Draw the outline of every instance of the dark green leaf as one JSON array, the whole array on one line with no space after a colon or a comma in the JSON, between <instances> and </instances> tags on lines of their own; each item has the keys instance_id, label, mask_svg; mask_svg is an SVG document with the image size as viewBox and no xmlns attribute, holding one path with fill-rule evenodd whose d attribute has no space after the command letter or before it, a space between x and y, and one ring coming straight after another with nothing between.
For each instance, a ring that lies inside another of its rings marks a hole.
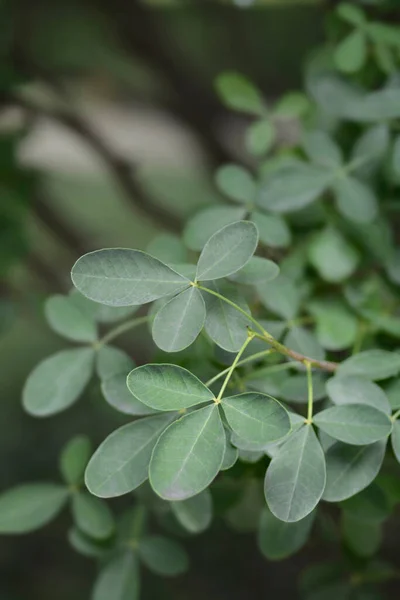
<instances>
[{"instance_id":1,"label":"dark green leaf","mask_svg":"<svg viewBox=\"0 0 400 600\"><path fill-rule=\"evenodd\" d=\"M342 533L344 541L348 548L358 556L363 557L372 557L378 550L382 540L382 528L379 522L361 519L357 516L345 512L342 514L341 525Z\"/></svg>"},{"instance_id":2,"label":"dark green leaf","mask_svg":"<svg viewBox=\"0 0 400 600\"><path fill-rule=\"evenodd\" d=\"M208 488L199 494L186 500L174 502L171 503L171 509L179 523L189 532L195 534L200 533L207 529L211 523L212 519L212 513L213 509L212 504L212 498Z\"/></svg>"},{"instance_id":3,"label":"dark green leaf","mask_svg":"<svg viewBox=\"0 0 400 600\"><path fill-rule=\"evenodd\" d=\"M102 568L94 586L92 598L94 600L132 600L139 600L140 584L138 562L132 551L125 551L115 557Z\"/></svg>"},{"instance_id":4,"label":"dark green leaf","mask_svg":"<svg viewBox=\"0 0 400 600\"><path fill-rule=\"evenodd\" d=\"M391 437L391 441L393 452L398 462L400 463L400 423L397 419L393 424L393 431Z\"/></svg>"},{"instance_id":5,"label":"dark green leaf","mask_svg":"<svg viewBox=\"0 0 400 600\"><path fill-rule=\"evenodd\" d=\"M105 502L91 495L84 491L79 491L73 495L72 502L72 512L75 523L80 530L87 535L92 538L100 540L110 537L114 530L114 521L112 513Z\"/></svg>"},{"instance_id":6,"label":"dark green leaf","mask_svg":"<svg viewBox=\"0 0 400 600\"><path fill-rule=\"evenodd\" d=\"M139 555L141 559L148 568L155 573L164 576L176 576L187 571L189 564L188 556L182 546L176 542L165 537L153 535L145 537L140 541L138 549Z\"/></svg>"},{"instance_id":7,"label":"dark green leaf","mask_svg":"<svg viewBox=\"0 0 400 600\"><path fill-rule=\"evenodd\" d=\"M275 517L266 507L262 512L258 533L258 544L263 555L269 560L282 560L292 555L300 550L308 540L315 517L315 511L314 511L301 520L294 523L285 522Z\"/></svg>"},{"instance_id":8,"label":"dark green leaf","mask_svg":"<svg viewBox=\"0 0 400 600\"><path fill-rule=\"evenodd\" d=\"M338 405L359 404L369 405L387 414L390 414L391 408L388 399L382 389L377 385L364 377L355 375L339 375L330 379L327 383L327 391L329 396L334 403Z\"/></svg>"},{"instance_id":9,"label":"dark green leaf","mask_svg":"<svg viewBox=\"0 0 400 600\"><path fill-rule=\"evenodd\" d=\"M313 421L318 427L327 433L332 437L345 443L357 445L364 445L371 444L385 438L391 433L392 425L390 420L387 415L373 407L362 404L346 404L329 408L315 415Z\"/></svg>"}]
</instances>

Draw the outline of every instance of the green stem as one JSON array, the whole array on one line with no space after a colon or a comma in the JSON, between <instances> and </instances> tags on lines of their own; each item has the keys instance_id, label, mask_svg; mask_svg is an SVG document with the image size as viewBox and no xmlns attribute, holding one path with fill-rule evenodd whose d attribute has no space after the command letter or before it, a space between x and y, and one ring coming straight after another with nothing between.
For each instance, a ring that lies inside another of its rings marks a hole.
<instances>
[{"instance_id":1,"label":"green stem","mask_svg":"<svg viewBox=\"0 0 400 600\"><path fill-rule=\"evenodd\" d=\"M312 423L313 411L313 391L312 370L312 366L310 362L306 360L305 364L307 372L308 397L307 423L311 424Z\"/></svg>"},{"instance_id":2,"label":"green stem","mask_svg":"<svg viewBox=\"0 0 400 600\"><path fill-rule=\"evenodd\" d=\"M234 370L239 362L241 356L250 342L254 339L254 335L249 334L235 358L227 373L226 377L222 385L216 400L217 404L221 399L225 390L234 371Z\"/></svg>"},{"instance_id":3,"label":"green stem","mask_svg":"<svg viewBox=\"0 0 400 600\"><path fill-rule=\"evenodd\" d=\"M400 415L400 409L398 410L392 415L391 420L394 422Z\"/></svg>"},{"instance_id":4,"label":"green stem","mask_svg":"<svg viewBox=\"0 0 400 600\"><path fill-rule=\"evenodd\" d=\"M121 324L110 331L102 338L95 343L94 345L96 349L99 349L120 335L121 335L127 331L149 321L152 318L149 316L145 316L141 317L137 317L127 321Z\"/></svg>"},{"instance_id":5,"label":"green stem","mask_svg":"<svg viewBox=\"0 0 400 600\"><path fill-rule=\"evenodd\" d=\"M273 352L272 348L267 350L261 351L250 356L240 361L236 365L236 367L242 366L244 365L265 357L271 354ZM205 383L206 386L208 387L214 383L219 379L228 373L231 367L229 367L219 373Z\"/></svg>"}]
</instances>

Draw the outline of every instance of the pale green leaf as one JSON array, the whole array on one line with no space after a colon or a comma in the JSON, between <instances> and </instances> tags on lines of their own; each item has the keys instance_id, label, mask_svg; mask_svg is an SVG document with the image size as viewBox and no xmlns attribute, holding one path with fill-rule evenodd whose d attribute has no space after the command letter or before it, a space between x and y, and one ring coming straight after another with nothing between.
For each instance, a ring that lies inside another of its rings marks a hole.
<instances>
[{"instance_id":1,"label":"pale green leaf","mask_svg":"<svg viewBox=\"0 0 400 600\"><path fill-rule=\"evenodd\" d=\"M261 301L267 309L287 320L291 320L298 315L302 299L298 288L292 280L285 275L281 273L277 278L270 282L256 285Z\"/></svg>"},{"instance_id":2,"label":"pale green leaf","mask_svg":"<svg viewBox=\"0 0 400 600\"><path fill-rule=\"evenodd\" d=\"M225 450L225 435L219 414L217 405L202 408L186 415L168 427L159 440L154 449L149 470L150 483L156 493L166 500L183 500L198 494L210 484L217 474L221 467Z\"/></svg>"},{"instance_id":3,"label":"pale green leaf","mask_svg":"<svg viewBox=\"0 0 400 600\"><path fill-rule=\"evenodd\" d=\"M392 425L390 420L387 415L375 408L364 404L347 404L329 408L321 412L314 416L313 421L318 427L337 440L350 444L357 445L364 445L371 444L385 438L391 433Z\"/></svg>"},{"instance_id":4,"label":"pale green leaf","mask_svg":"<svg viewBox=\"0 0 400 600\"><path fill-rule=\"evenodd\" d=\"M278 401L268 395L252 392L247 392L239 395L223 398L221 404L225 415L229 425L236 434L240 437L251 442L260 443L269 443L274 442L282 438L289 432L291 427L287 412Z\"/></svg>"},{"instance_id":5,"label":"pale green leaf","mask_svg":"<svg viewBox=\"0 0 400 600\"><path fill-rule=\"evenodd\" d=\"M290 245L291 241L291 233L289 227L282 216L274 214L265 214L258 211L251 212L251 219L257 227L259 234L260 243L273 247L284 248Z\"/></svg>"},{"instance_id":6,"label":"pale green leaf","mask_svg":"<svg viewBox=\"0 0 400 600\"><path fill-rule=\"evenodd\" d=\"M365 95L361 98L355 99L346 106L346 117L357 122L372 122L395 119L400 117L400 90L395 88L388 87Z\"/></svg>"},{"instance_id":7,"label":"pale green leaf","mask_svg":"<svg viewBox=\"0 0 400 600\"><path fill-rule=\"evenodd\" d=\"M316 515L316 511L312 512L303 519L293 523L284 522L273 515L266 506L262 513L258 533L258 545L263 555L269 560L282 560L298 552L307 543Z\"/></svg>"},{"instance_id":8,"label":"pale green leaf","mask_svg":"<svg viewBox=\"0 0 400 600\"><path fill-rule=\"evenodd\" d=\"M68 495L68 490L65 486L47 483L31 483L17 486L6 491L0 495L0 534L19 534L31 532L45 525L57 516L67 501Z\"/></svg>"},{"instance_id":9,"label":"pale green leaf","mask_svg":"<svg viewBox=\"0 0 400 600\"><path fill-rule=\"evenodd\" d=\"M228 164L222 166L216 171L215 178L216 185L221 192L236 202L245 204L253 201L256 189L256 183L251 173L241 166L234 164Z\"/></svg>"},{"instance_id":10,"label":"pale green leaf","mask_svg":"<svg viewBox=\"0 0 400 600\"><path fill-rule=\"evenodd\" d=\"M60 470L64 480L67 484L74 485L80 484L83 480L86 467L92 452L92 447L89 437L82 435L77 435L70 440L63 448L60 458Z\"/></svg>"},{"instance_id":11,"label":"pale green leaf","mask_svg":"<svg viewBox=\"0 0 400 600\"><path fill-rule=\"evenodd\" d=\"M98 323L112 324L128 317L136 312L139 308L139 306L123 306L119 307L107 306L91 300L80 293L76 288L72 288L68 297L78 309L88 315L89 318L94 318Z\"/></svg>"},{"instance_id":12,"label":"pale green leaf","mask_svg":"<svg viewBox=\"0 0 400 600\"><path fill-rule=\"evenodd\" d=\"M128 249L115 248L95 251L82 256L75 264L72 270L72 280L76 288L85 296L94 301L114 307L144 304L165 296L182 291L189 286L189 281L155 258L141 251Z\"/></svg>"},{"instance_id":13,"label":"pale green leaf","mask_svg":"<svg viewBox=\"0 0 400 600\"><path fill-rule=\"evenodd\" d=\"M127 382L129 390L136 398L144 404L158 410L179 410L193 406L202 403L212 401L214 397L213 393L194 375L189 371L182 367L170 364L147 364L134 369L128 376Z\"/></svg>"},{"instance_id":14,"label":"pale green leaf","mask_svg":"<svg viewBox=\"0 0 400 600\"><path fill-rule=\"evenodd\" d=\"M328 226L313 237L308 247L308 257L310 262L324 280L333 283L338 283L349 277L353 274L359 263L360 257L356 249L351 245L347 241L338 229Z\"/></svg>"},{"instance_id":15,"label":"pale green leaf","mask_svg":"<svg viewBox=\"0 0 400 600\"><path fill-rule=\"evenodd\" d=\"M369 186L353 177L342 177L335 180L333 187L336 198L336 203L338 211L346 218L357 223L370 223L377 217L378 211L378 201L374 192Z\"/></svg>"},{"instance_id":16,"label":"pale green leaf","mask_svg":"<svg viewBox=\"0 0 400 600\"><path fill-rule=\"evenodd\" d=\"M78 307L69 297L61 295L54 295L47 300L45 306L45 312L46 318L51 328L59 334L69 339L79 342L94 342L97 338L97 328L94 319Z\"/></svg>"},{"instance_id":17,"label":"pale green leaf","mask_svg":"<svg viewBox=\"0 0 400 600\"><path fill-rule=\"evenodd\" d=\"M337 375L359 375L371 380L382 380L397 375L400 371L400 354L380 349L367 350L352 356L341 363L337 371Z\"/></svg>"},{"instance_id":18,"label":"pale green leaf","mask_svg":"<svg viewBox=\"0 0 400 600\"><path fill-rule=\"evenodd\" d=\"M183 243L179 237L168 233L163 233L155 237L146 248L147 253L165 263L172 266L175 263L185 263L187 259L187 251Z\"/></svg>"},{"instance_id":19,"label":"pale green leaf","mask_svg":"<svg viewBox=\"0 0 400 600\"><path fill-rule=\"evenodd\" d=\"M253 255L257 247L258 241L258 234L256 226L252 222L246 221L240 221L226 226L214 234L207 242L202 251L198 262L196 278L199 280L204 280L208 281L229 276L239 270L246 265Z\"/></svg>"},{"instance_id":20,"label":"pale green leaf","mask_svg":"<svg viewBox=\"0 0 400 600\"><path fill-rule=\"evenodd\" d=\"M264 101L260 92L255 86L242 75L233 71L227 71L218 76L215 83L217 92L220 98L228 108L242 112L246 112L257 115L262 115L265 111Z\"/></svg>"},{"instance_id":21,"label":"pale green leaf","mask_svg":"<svg viewBox=\"0 0 400 600\"><path fill-rule=\"evenodd\" d=\"M355 30L346 37L337 47L334 54L334 58L336 65L342 72L349 73L354 73L360 70L364 66L367 55L367 42L364 32L360 30Z\"/></svg>"},{"instance_id":22,"label":"pale green leaf","mask_svg":"<svg viewBox=\"0 0 400 600\"><path fill-rule=\"evenodd\" d=\"M393 431L391 437L391 443L393 451L394 454L398 462L400 463L400 423L397 419L393 424Z\"/></svg>"},{"instance_id":23,"label":"pale green leaf","mask_svg":"<svg viewBox=\"0 0 400 600\"><path fill-rule=\"evenodd\" d=\"M126 373L121 373L110 378L102 382L101 389L104 397L111 406L120 412L131 415L139 416L149 415L158 412L139 401L130 391L127 386L127 380Z\"/></svg>"},{"instance_id":24,"label":"pale green leaf","mask_svg":"<svg viewBox=\"0 0 400 600\"><path fill-rule=\"evenodd\" d=\"M341 166L343 159L341 149L331 137L325 132L321 130L307 131L303 137L303 147L310 161L320 166L332 169L336 169Z\"/></svg>"},{"instance_id":25,"label":"pale green leaf","mask_svg":"<svg viewBox=\"0 0 400 600\"><path fill-rule=\"evenodd\" d=\"M79 530L92 538L100 540L110 537L114 531L114 521L112 513L105 502L84 491L77 491L72 498L72 513L74 521Z\"/></svg>"},{"instance_id":26,"label":"pale green leaf","mask_svg":"<svg viewBox=\"0 0 400 600\"><path fill-rule=\"evenodd\" d=\"M363 376L353 375L338 375L330 379L327 383L327 392L332 401L337 405L359 404L363 404L371 406L387 414L391 414L391 407L385 392L379 386Z\"/></svg>"},{"instance_id":27,"label":"pale green leaf","mask_svg":"<svg viewBox=\"0 0 400 600\"><path fill-rule=\"evenodd\" d=\"M388 124L381 123L367 128L357 140L353 148L351 156L351 163L361 165L352 172L360 176L366 177L372 174L384 159L389 147L390 138Z\"/></svg>"},{"instance_id":28,"label":"pale green leaf","mask_svg":"<svg viewBox=\"0 0 400 600\"><path fill-rule=\"evenodd\" d=\"M308 309L314 317L316 322L315 333L317 339L321 346L327 350L336 351L342 350L353 345L356 339L358 331L358 321L356 316L343 304L325 299L319 302L313 302L308 304Z\"/></svg>"},{"instance_id":29,"label":"pale green leaf","mask_svg":"<svg viewBox=\"0 0 400 600\"><path fill-rule=\"evenodd\" d=\"M279 266L271 260L262 257L254 256L250 260L241 270L230 276L230 279L238 283L248 285L254 285L260 282L270 281L276 278L279 274Z\"/></svg>"},{"instance_id":30,"label":"pale green leaf","mask_svg":"<svg viewBox=\"0 0 400 600\"><path fill-rule=\"evenodd\" d=\"M206 310L204 301L202 295L198 289L192 286L190 288L182 292L163 305L157 313L153 322L152 335L154 341L158 347L167 352L175 352L182 351L193 343L201 331L204 325L206 316Z\"/></svg>"},{"instance_id":31,"label":"pale green leaf","mask_svg":"<svg viewBox=\"0 0 400 600\"><path fill-rule=\"evenodd\" d=\"M299 521L311 513L321 498L324 491L326 478L325 459L322 449L311 425L305 425L289 436L277 454L272 460L267 470L265 481L265 494L268 506L273 514L282 521L291 522Z\"/></svg>"},{"instance_id":32,"label":"pale green leaf","mask_svg":"<svg viewBox=\"0 0 400 600\"><path fill-rule=\"evenodd\" d=\"M292 327L285 336L284 340L284 344L292 350L313 359L320 360L325 360L325 352L317 340L313 332L301 327Z\"/></svg>"},{"instance_id":33,"label":"pale green leaf","mask_svg":"<svg viewBox=\"0 0 400 600\"><path fill-rule=\"evenodd\" d=\"M103 567L98 576L93 589L92 600L138 600L140 591L140 577L138 562L136 557L130 549L117 555Z\"/></svg>"},{"instance_id":34,"label":"pale green leaf","mask_svg":"<svg viewBox=\"0 0 400 600\"><path fill-rule=\"evenodd\" d=\"M276 132L275 127L272 121L266 118L266 119L259 120L251 124L248 128L246 132L245 142L248 152L256 156L260 156L267 153L272 147L276 138Z\"/></svg>"},{"instance_id":35,"label":"pale green leaf","mask_svg":"<svg viewBox=\"0 0 400 600\"><path fill-rule=\"evenodd\" d=\"M204 209L194 215L186 224L183 235L184 242L189 249L197 251L201 251L210 237L225 226L239 221L245 217L247 212L246 208L229 206L213 206Z\"/></svg>"},{"instance_id":36,"label":"pale green leaf","mask_svg":"<svg viewBox=\"0 0 400 600\"><path fill-rule=\"evenodd\" d=\"M138 548L139 557L148 568L155 573L164 576L176 576L181 574L188 570L189 562L186 552L181 545L174 541L162 536L153 535L144 537L140 542Z\"/></svg>"},{"instance_id":37,"label":"pale green leaf","mask_svg":"<svg viewBox=\"0 0 400 600\"><path fill-rule=\"evenodd\" d=\"M355 446L338 442L329 448L326 454L326 461L327 477L325 490L323 495L323 499L330 502L336 502L344 500L358 493L367 487L375 478L378 474L384 458L386 446L386 441L382 440L373 444L365 446Z\"/></svg>"},{"instance_id":38,"label":"pale green leaf","mask_svg":"<svg viewBox=\"0 0 400 600\"><path fill-rule=\"evenodd\" d=\"M96 496L105 498L119 496L132 491L140 485L147 479L149 463L153 449L159 437L173 417L168 414L148 417L123 426L109 435L98 448L92 457L87 467L85 475L85 482L90 492Z\"/></svg>"},{"instance_id":39,"label":"pale green leaf","mask_svg":"<svg viewBox=\"0 0 400 600\"><path fill-rule=\"evenodd\" d=\"M99 377L102 381L106 381L116 375L124 374L126 375L134 366L134 362L125 352L118 348L111 346L102 346L97 354L96 361L96 370Z\"/></svg>"},{"instance_id":40,"label":"pale green leaf","mask_svg":"<svg viewBox=\"0 0 400 600\"><path fill-rule=\"evenodd\" d=\"M93 371L94 350L87 348L81 349L65 350L51 356L38 364L28 377L23 390L23 405L26 411L35 416L42 417L52 415L65 409L74 403L81 394L89 381Z\"/></svg>"},{"instance_id":41,"label":"pale green leaf","mask_svg":"<svg viewBox=\"0 0 400 600\"><path fill-rule=\"evenodd\" d=\"M182 501L172 502L171 507L173 513L180 524L189 532L195 534L203 532L210 526L212 519L212 514L213 510L211 493L207 488L199 494L191 498Z\"/></svg>"}]
</instances>

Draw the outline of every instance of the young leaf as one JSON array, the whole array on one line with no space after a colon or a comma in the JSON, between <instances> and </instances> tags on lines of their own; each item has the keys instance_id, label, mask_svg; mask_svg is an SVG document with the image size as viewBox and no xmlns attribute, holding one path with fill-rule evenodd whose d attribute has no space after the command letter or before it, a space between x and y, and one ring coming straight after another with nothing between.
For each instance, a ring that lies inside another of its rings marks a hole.
<instances>
[{"instance_id":1,"label":"young leaf","mask_svg":"<svg viewBox=\"0 0 400 600\"><path fill-rule=\"evenodd\" d=\"M91 252L81 257L74 265L71 274L74 285L83 295L96 302L115 307L144 304L165 296L183 291L189 286L189 281L158 260L143 252L136 250L115 248L117 249L105 249Z\"/></svg>"},{"instance_id":2,"label":"young leaf","mask_svg":"<svg viewBox=\"0 0 400 600\"><path fill-rule=\"evenodd\" d=\"M45 525L57 516L67 501L68 495L68 489L61 485L42 483L21 485L6 491L0 495L0 534L19 534L31 532Z\"/></svg>"},{"instance_id":3,"label":"young leaf","mask_svg":"<svg viewBox=\"0 0 400 600\"><path fill-rule=\"evenodd\" d=\"M347 404L326 409L314 416L313 422L330 436L345 443L356 445L364 445L371 444L385 438L390 434L392 427L391 421L385 414L373 407L362 404Z\"/></svg>"},{"instance_id":4,"label":"young leaf","mask_svg":"<svg viewBox=\"0 0 400 600\"><path fill-rule=\"evenodd\" d=\"M94 319L78 307L69 297L60 295L54 295L47 300L45 306L45 313L47 321L53 330L64 337L79 342L94 342L97 338L97 328Z\"/></svg>"},{"instance_id":5,"label":"young leaf","mask_svg":"<svg viewBox=\"0 0 400 600\"><path fill-rule=\"evenodd\" d=\"M340 167L343 159L340 147L338 146L328 134L323 131L314 130L306 133L303 138L303 143L304 149L309 159L314 163L320 166L332 169L336 169Z\"/></svg>"},{"instance_id":6,"label":"young leaf","mask_svg":"<svg viewBox=\"0 0 400 600\"><path fill-rule=\"evenodd\" d=\"M259 234L259 238L261 243L274 248L279 247L285 248L289 246L291 242L291 233L289 227L282 216L274 214L265 214L258 211L251 212L251 219L257 227Z\"/></svg>"},{"instance_id":7,"label":"young leaf","mask_svg":"<svg viewBox=\"0 0 400 600\"><path fill-rule=\"evenodd\" d=\"M134 361L123 351L121 349L110 346L102 346L97 354L96 363L96 370L99 377L102 381L106 381L116 375L127 374L134 366Z\"/></svg>"},{"instance_id":8,"label":"young leaf","mask_svg":"<svg viewBox=\"0 0 400 600\"><path fill-rule=\"evenodd\" d=\"M212 519L212 498L210 490L206 489L199 494L186 500L174 502L171 503L171 509L179 523L189 532L195 534L201 533L207 529L211 523Z\"/></svg>"},{"instance_id":9,"label":"young leaf","mask_svg":"<svg viewBox=\"0 0 400 600\"><path fill-rule=\"evenodd\" d=\"M326 461L327 477L325 490L323 495L323 499L330 502L336 502L344 500L358 493L368 486L375 478L378 474L384 458L386 446L386 441L383 440L370 445L359 447L338 442L329 448L326 454Z\"/></svg>"},{"instance_id":10,"label":"young leaf","mask_svg":"<svg viewBox=\"0 0 400 600\"><path fill-rule=\"evenodd\" d=\"M386 350L377 349L375 350L368 350L352 356L341 363L337 371L337 375L358 375L371 380L382 380L397 375L400 371L400 354L394 352L390 352Z\"/></svg>"},{"instance_id":11,"label":"young leaf","mask_svg":"<svg viewBox=\"0 0 400 600\"><path fill-rule=\"evenodd\" d=\"M352 177L345 177L335 180L333 188L335 193L337 209L344 217L356 223L370 223L376 218L378 209L378 201L372 189L362 182Z\"/></svg>"},{"instance_id":12,"label":"young leaf","mask_svg":"<svg viewBox=\"0 0 400 600\"><path fill-rule=\"evenodd\" d=\"M215 296L208 293L204 293L204 297L206 305L206 316L205 329L210 338L220 347L229 352L238 352L247 337L247 333L250 322L245 316L225 301ZM236 287L226 282L219 281L209 282L207 287L218 293L238 305L246 312L250 314L250 310L247 304L239 293Z\"/></svg>"},{"instance_id":13,"label":"young leaf","mask_svg":"<svg viewBox=\"0 0 400 600\"><path fill-rule=\"evenodd\" d=\"M111 406L120 412L131 415L140 416L150 415L156 413L157 411L139 401L130 391L127 386L127 380L126 373L121 373L110 378L102 382L101 389L104 397Z\"/></svg>"},{"instance_id":14,"label":"young leaf","mask_svg":"<svg viewBox=\"0 0 400 600\"><path fill-rule=\"evenodd\" d=\"M260 156L267 153L270 150L274 143L276 138L276 132L275 127L272 121L266 118L264 118L253 123L249 126L246 132L245 142L248 152L256 156Z\"/></svg>"},{"instance_id":15,"label":"young leaf","mask_svg":"<svg viewBox=\"0 0 400 600\"><path fill-rule=\"evenodd\" d=\"M179 410L193 406L201 403L213 401L214 397L213 393L192 373L180 366L168 364L148 364L135 369L129 374L127 379L128 387L132 394L142 402L151 407L158 410Z\"/></svg>"},{"instance_id":16,"label":"young leaf","mask_svg":"<svg viewBox=\"0 0 400 600\"><path fill-rule=\"evenodd\" d=\"M139 571L138 562L136 557L130 549L121 553L116 556L102 568L94 586L92 598L94 600L130 600L139 600L140 586Z\"/></svg>"},{"instance_id":17,"label":"young leaf","mask_svg":"<svg viewBox=\"0 0 400 600\"><path fill-rule=\"evenodd\" d=\"M63 449L60 459L60 471L65 482L70 485L75 485L80 484L83 480L86 467L92 452L92 447L89 437L82 435L78 435L70 440Z\"/></svg>"},{"instance_id":18,"label":"young leaf","mask_svg":"<svg viewBox=\"0 0 400 600\"><path fill-rule=\"evenodd\" d=\"M354 247L350 245L340 232L332 227L327 227L313 237L308 247L308 257L310 262L318 272L322 279L332 283L337 283L342 281L350 276L354 272L358 265L360 257L358 253Z\"/></svg>"},{"instance_id":19,"label":"young leaf","mask_svg":"<svg viewBox=\"0 0 400 600\"><path fill-rule=\"evenodd\" d=\"M23 406L28 413L39 417L49 416L62 411L74 403L78 398L89 381L92 374L94 355L94 350L87 348L62 351L51 356L38 364L28 377L23 390Z\"/></svg>"},{"instance_id":20,"label":"young leaf","mask_svg":"<svg viewBox=\"0 0 400 600\"><path fill-rule=\"evenodd\" d=\"M355 375L341 375L330 378L327 384L327 391L330 398L336 405L363 404L371 406L385 413L390 415L391 411L391 407L387 397L383 390L377 385L364 377Z\"/></svg>"},{"instance_id":21,"label":"young leaf","mask_svg":"<svg viewBox=\"0 0 400 600\"><path fill-rule=\"evenodd\" d=\"M148 467L153 449L160 435L170 422L173 417L168 414L148 417L123 426L115 431L106 438L98 448L92 457L87 467L85 475L85 483L90 492L96 496L104 498L119 496L132 491L144 482L148 476Z\"/></svg>"},{"instance_id":22,"label":"young leaf","mask_svg":"<svg viewBox=\"0 0 400 600\"><path fill-rule=\"evenodd\" d=\"M153 451L149 472L150 483L156 493L166 500L183 500L196 495L208 486L220 470L225 450L225 435L219 414L217 405L213 405L195 411L186 415L168 427L161 436Z\"/></svg>"},{"instance_id":23,"label":"young leaf","mask_svg":"<svg viewBox=\"0 0 400 600\"><path fill-rule=\"evenodd\" d=\"M268 395L252 392L248 392L235 396L225 398L220 402L229 425L238 436L248 441L258 443L270 443L278 440L284 437L291 430L290 421L287 412L278 401Z\"/></svg>"},{"instance_id":24,"label":"young leaf","mask_svg":"<svg viewBox=\"0 0 400 600\"><path fill-rule=\"evenodd\" d=\"M233 164L228 164L219 168L216 173L215 179L218 189L224 194L236 202L245 204L251 202L254 197L256 189L256 183L251 173L241 166Z\"/></svg>"},{"instance_id":25,"label":"young leaf","mask_svg":"<svg viewBox=\"0 0 400 600\"><path fill-rule=\"evenodd\" d=\"M219 206L213 206L204 209L197 213L188 221L184 230L183 238L186 245L190 250L201 251L211 236L224 227L245 218L247 211L245 207Z\"/></svg>"},{"instance_id":26,"label":"young leaf","mask_svg":"<svg viewBox=\"0 0 400 600\"><path fill-rule=\"evenodd\" d=\"M192 286L171 299L170 301L163 305L156 315L153 323L152 334L154 341L158 347L167 352L178 352L190 346L195 340L203 328L206 316L206 310L203 298L199 290Z\"/></svg>"},{"instance_id":27,"label":"young leaf","mask_svg":"<svg viewBox=\"0 0 400 600\"><path fill-rule=\"evenodd\" d=\"M393 424L393 429L391 437L391 443L393 451L394 454L398 462L400 463L400 423L397 419Z\"/></svg>"},{"instance_id":28,"label":"young leaf","mask_svg":"<svg viewBox=\"0 0 400 600\"><path fill-rule=\"evenodd\" d=\"M274 280L279 274L279 265L270 260L256 256L251 258L249 262L238 272L230 276L230 279L240 284L253 285L259 282L264 282Z\"/></svg>"},{"instance_id":29,"label":"young leaf","mask_svg":"<svg viewBox=\"0 0 400 600\"><path fill-rule=\"evenodd\" d=\"M226 106L231 109L243 112L247 112L259 116L265 112L265 108L262 96L258 89L242 75L233 71L228 71L218 76L215 83L217 92L219 96Z\"/></svg>"},{"instance_id":30,"label":"young leaf","mask_svg":"<svg viewBox=\"0 0 400 600\"><path fill-rule=\"evenodd\" d=\"M338 46L334 54L334 59L337 66L340 70L346 73L354 73L358 71L363 67L366 60L367 52L367 43L365 35L363 31L357 29L348 35Z\"/></svg>"},{"instance_id":31,"label":"young leaf","mask_svg":"<svg viewBox=\"0 0 400 600\"><path fill-rule=\"evenodd\" d=\"M252 222L246 221L240 221L226 226L214 234L208 241L203 249L198 262L196 279L207 281L226 277L236 272L246 265L253 255L257 247L258 241L258 234L256 226Z\"/></svg>"},{"instance_id":32,"label":"young leaf","mask_svg":"<svg viewBox=\"0 0 400 600\"><path fill-rule=\"evenodd\" d=\"M324 491L326 478L325 458L322 449L312 426L305 425L290 435L268 467L265 479L265 494L267 503L272 513L279 519L286 522L294 522L299 521L311 513L321 498Z\"/></svg>"},{"instance_id":33,"label":"young leaf","mask_svg":"<svg viewBox=\"0 0 400 600\"><path fill-rule=\"evenodd\" d=\"M79 491L72 496L72 512L75 524L81 531L90 537L99 540L105 539L111 536L114 530L114 520L110 510L105 502L91 495L84 491Z\"/></svg>"},{"instance_id":34,"label":"young leaf","mask_svg":"<svg viewBox=\"0 0 400 600\"><path fill-rule=\"evenodd\" d=\"M154 573L164 576L177 576L187 571L189 564L188 556L180 544L163 536L151 535L153 536L147 536L140 540L138 548L138 553L140 558L147 567Z\"/></svg>"},{"instance_id":35,"label":"young leaf","mask_svg":"<svg viewBox=\"0 0 400 600\"><path fill-rule=\"evenodd\" d=\"M300 550L306 543L310 535L317 511L312 512L303 519L294 523L287 523L275 517L266 506L262 513L258 533L258 545L263 555L269 560L281 560L287 558Z\"/></svg>"}]
</instances>

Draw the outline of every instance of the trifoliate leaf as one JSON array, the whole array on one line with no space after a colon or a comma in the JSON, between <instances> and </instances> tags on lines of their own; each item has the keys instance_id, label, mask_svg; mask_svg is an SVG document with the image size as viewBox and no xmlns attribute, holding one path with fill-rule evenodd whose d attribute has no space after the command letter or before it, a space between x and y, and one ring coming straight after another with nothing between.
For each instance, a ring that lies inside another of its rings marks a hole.
<instances>
[{"instance_id":1,"label":"trifoliate leaf","mask_svg":"<svg viewBox=\"0 0 400 600\"><path fill-rule=\"evenodd\" d=\"M194 215L187 223L183 234L183 238L186 245L190 250L201 251L206 243L212 235L227 225L237 222L246 217L247 210L243 207L221 206L213 206L202 210Z\"/></svg>"},{"instance_id":2,"label":"trifoliate leaf","mask_svg":"<svg viewBox=\"0 0 400 600\"><path fill-rule=\"evenodd\" d=\"M241 166L234 164L227 164L218 169L215 176L215 181L217 186L220 191L231 199L241 204L245 204L253 201L256 189L256 183L251 173Z\"/></svg>"},{"instance_id":3,"label":"trifoliate leaf","mask_svg":"<svg viewBox=\"0 0 400 600\"><path fill-rule=\"evenodd\" d=\"M313 421L318 427L337 440L350 444L357 445L364 445L371 444L385 438L391 433L392 425L390 420L387 415L373 407L362 404L346 404L346 405L331 407L321 412L314 416Z\"/></svg>"}]
</instances>

